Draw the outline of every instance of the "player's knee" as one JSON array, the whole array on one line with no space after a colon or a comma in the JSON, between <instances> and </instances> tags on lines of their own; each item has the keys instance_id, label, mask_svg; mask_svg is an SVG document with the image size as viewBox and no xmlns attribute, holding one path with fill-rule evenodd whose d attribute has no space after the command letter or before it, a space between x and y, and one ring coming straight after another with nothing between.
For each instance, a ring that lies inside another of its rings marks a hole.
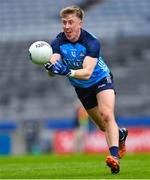
<instances>
[{"instance_id":1,"label":"player's knee","mask_svg":"<svg viewBox=\"0 0 150 180\"><path fill-rule=\"evenodd\" d=\"M91 119L96 123L96 124L99 128L100 130L105 131L105 124L100 117L101 116L98 116Z\"/></svg>"},{"instance_id":2,"label":"player's knee","mask_svg":"<svg viewBox=\"0 0 150 180\"><path fill-rule=\"evenodd\" d=\"M101 131L105 132L105 127L106 126L102 125L99 127Z\"/></svg>"},{"instance_id":3,"label":"player's knee","mask_svg":"<svg viewBox=\"0 0 150 180\"><path fill-rule=\"evenodd\" d=\"M104 108L100 110L100 115L104 122L104 124L108 123L110 120L111 122L112 116L113 115L111 110L107 108Z\"/></svg>"}]
</instances>

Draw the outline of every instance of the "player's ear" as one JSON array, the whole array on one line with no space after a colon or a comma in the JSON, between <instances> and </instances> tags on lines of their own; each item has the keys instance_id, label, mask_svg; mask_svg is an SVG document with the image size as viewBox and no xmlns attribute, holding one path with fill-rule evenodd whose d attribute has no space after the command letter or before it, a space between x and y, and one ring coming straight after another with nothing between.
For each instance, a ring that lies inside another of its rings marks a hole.
<instances>
[{"instance_id":1,"label":"player's ear","mask_svg":"<svg viewBox=\"0 0 150 180\"><path fill-rule=\"evenodd\" d=\"M83 25L83 21L79 21L81 22L79 23L81 28Z\"/></svg>"}]
</instances>

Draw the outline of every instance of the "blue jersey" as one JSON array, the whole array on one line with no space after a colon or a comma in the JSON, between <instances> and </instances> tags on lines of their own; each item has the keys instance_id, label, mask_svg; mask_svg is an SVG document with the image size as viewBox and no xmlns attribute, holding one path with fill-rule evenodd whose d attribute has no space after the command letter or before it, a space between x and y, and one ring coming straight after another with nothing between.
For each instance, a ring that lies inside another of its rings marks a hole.
<instances>
[{"instance_id":1,"label":"blue jersey","mask_svg":"<svg viewBox=\"0 0 150 180\"><path fill-rule=\"evenodd\" d=\"M81 80L70 77L69 78L70 81L73 86L75 86L85 88L89 87L101 80L103 78L107 76L110 72L109 68L107 66L104 62L100 54L100 43L96 38L96 37L86 31L82 29L81 28L81 33L79 38L78 41L74 42L74 43L69 41L66 37L64 33L64 32L59 33L56 38L52 41L51 45L53 50L53 53L57 53L61 55L62 60L65 65L66 65L71 69L77 70L78 69L82 69L83 67L82 65L85 57L88 56L92 57L93 58L97 58L97 63L93 72L89 80Z\"/></svg>"}]
</instances>

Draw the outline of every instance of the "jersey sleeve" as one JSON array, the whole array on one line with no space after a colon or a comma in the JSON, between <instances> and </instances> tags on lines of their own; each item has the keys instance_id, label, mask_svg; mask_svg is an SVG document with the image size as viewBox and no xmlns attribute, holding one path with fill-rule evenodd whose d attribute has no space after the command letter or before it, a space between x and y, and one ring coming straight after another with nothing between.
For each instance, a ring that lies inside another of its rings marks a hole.
<instances>
[{"instance_id":1,"label":"jersey sleeve","mask_svg":"<svg viewBox=\"0 0 150 180\"><path fill-rule=\"evenodd\" d=\"M60 54L60 43L59 39L55 38L57 39L55 39L51 42L51 46L53 50L53 53L57 53Z\"/></svg>"},{"instance_id":2,"label":"jersey sleeve","mask_svg":"<svg viewBox=\"0 0 150 180\"><path fill-rule=\"evenodd\" d=\"M94 40L92 40L88 42L87 49L87 54L85 55L95 58L99 58L100 54L100 42L96 39Z\"/></svg>"}]
</instances>

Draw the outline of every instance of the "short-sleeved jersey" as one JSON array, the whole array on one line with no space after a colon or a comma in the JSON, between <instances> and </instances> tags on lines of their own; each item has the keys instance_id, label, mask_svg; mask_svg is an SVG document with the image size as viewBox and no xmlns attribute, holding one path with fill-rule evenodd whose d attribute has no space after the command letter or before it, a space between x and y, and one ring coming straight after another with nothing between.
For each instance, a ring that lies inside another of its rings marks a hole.
<instances>
[{"instance_id":1,"label":"short-sleeved jersey","mask_svg":"<svg viewBox=\"0 0 150 180\"><path fill-rule=\"evenodd\" d=\"M100 54L100 43L96 38L95 36L86 31L82 29L81 28L81 33L79 38L78 41L74 42L74 43L69 41L66 37L64 33L64 32L59 33L56 38L52 41L51 45L53 50L53 53L56 53L60 54L62 59L61 59L63 63L69 67L71 69L77 70L78 69L82 69L83 67L82 65L85 57L88 56L92 57L97 59L97 63L93 72L89 80L81 80L70 77L69 78L70 81L73 86L75 86L85 88L89 87L101 80L103 78L107 76L110 72L109 68L107 66L104 62Z\"/></svg>"}]
</instances>

